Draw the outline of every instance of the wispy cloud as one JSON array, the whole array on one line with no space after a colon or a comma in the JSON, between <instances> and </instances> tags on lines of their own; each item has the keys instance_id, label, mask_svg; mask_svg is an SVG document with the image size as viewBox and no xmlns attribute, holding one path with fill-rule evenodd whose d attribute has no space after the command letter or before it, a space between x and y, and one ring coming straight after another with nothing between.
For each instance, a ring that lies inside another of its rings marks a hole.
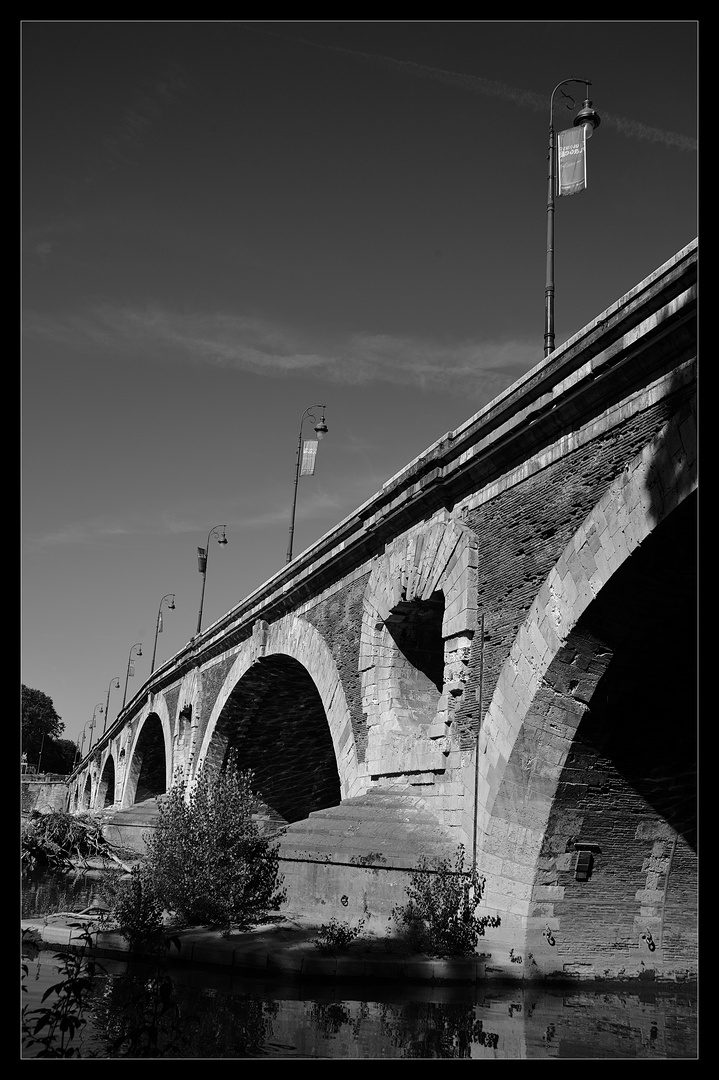
<instances>
[{"instance_id":1,"label":"wispy cloud","mask_svg":"<svg viewBox=\"0 0 719 1080\"><path fill-rule=\"evenodd\" d=\"M135 533L137 529L117 522L97 519L80 522L69 523L50 533L27 535L26 541L30 549L37 550L69 545L90 544L105 542L109 539Z\"/></svg>"},{"instance_id":2,"label":"wispy cloud","mask_svg":"<svg viewBox=\"0 0 719 1080\"><path fill-rule=\"evenodd\" d=\"M130 160L132 155L142 147L153 130L161 121L169 108L185 94L190 87L190 82L182 69L175 65L168 65L160 72L130 90L126 101L114 122L100 140L100 149L95 152L90 170L85 177L86 182L93 182L104 172L113 171Z\"/></svg>"},{"instance_id":3,"label":"wispy cloud","mask_svg":"<svg viewBox=\"0 0 719 1080\"><path fill-rule=\"evenodd\" d=\"M467 92L511 102L518 107L540 112L548 111L548 98L534 92L511 86L500 81L487 79L480 76L452 72L416 63L312 41L304 38L288 38L260 27L248 26L249 29L272 36L295 41L314 48L347 55L370 65L416 78L439 82ZM614 128L625 137L650 141L685 151L697 151L698 143L695 138L654 127L639 121L614 116L601 111L602 125Z\"/></svg>"},{"instance_id":4,"label":"wispy cloud","mask_svg":"<svg viewBox=\"0 0 719 1080\"><path fill-rule=\"evenodd\" d=\"M391 383L461 392L469 385L476 387L479 381L491 395L539 361L536 342L521 341L435 341L417 337L361 333L343 337L321 336L256 318L223 314L177 314L159 307L117 309L106 305L88 313L59 320L27 313L23 324L27 337L40 337L75 347L91 346L149 357L161 355L169 359L242 371L274 377L298 372L345 384Z\"/></svg>"},{"instance_id":5,"label":"wispy cloud","mask_svg":"<svg viewBox=\"0 0 719 1080\"><path fill-rule=\"evenodd\" d=\"M28 551L38 553L78 546L112 545L113 541L135 537L192 535L200 539L207 534L207 521L213 518L213 510L198 506L192 511L181 516L174 510L151 512L146 516L139 515L130 510L123 521L96 517L67 523L50 532L29 534L24 538ZM287 491L269 492L265 489L263 493L270 505L257 509L256 504L226 504L221 521L230 533L245 530L255 531L287 524L289 512ZM354 478L338 492L330 492L314 479L312 484L305 487L302 500L296 511L296 520L332 520L355 505L354 490L361 487L358 476Z\"/></svg>"}]
</instances>

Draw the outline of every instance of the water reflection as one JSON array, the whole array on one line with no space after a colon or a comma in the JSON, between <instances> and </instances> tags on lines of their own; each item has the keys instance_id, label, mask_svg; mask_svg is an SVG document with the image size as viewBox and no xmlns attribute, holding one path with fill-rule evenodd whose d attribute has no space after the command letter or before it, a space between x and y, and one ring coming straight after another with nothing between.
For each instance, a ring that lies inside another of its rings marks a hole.
<instances>
[{"instance_id":1,"label":"water reflection","mask_svg":"<svg viewBox=\"0 0 719 1080\"><path fill-rule=\"evenodd\" d=\"M259 1057L448 1059L613 1058L696 1058L696 998L688 988L647 991L503 987L491 988L367 985L282 984L277 981L235 977L216 970L174 967L167 970L103 961L108 974L96 976L90 1023L84 1033L81 1055L98 1057L251 1058ZM53 953L41 950L30 963L27 999L35 1006L58 972ZM156 1043L148 1042L147 1031L156 1031ZM33 1057L32 1047L23 1056Z\"/></svg>"},{"instance_id":2,"label":"water reflection","mask_svg":"<svg viewBox=\"0 0 719 1080\"><path fill-rule=\"evenodd\" d=\"M228 969L183 965L157 968L102 959L105 974L95 976L90 1021L79 1037L81 1057L278 1058L550 1059L559 1058L693 1059L697 1057L697 1004L695 987L573 985L567 989L541 984L431 986L427 984L285 982L232 974ZM59 910L82 910L99 890L96 879L61 875L59 880L24 883L23 912L26 918ZM44 948L30 958L25 1002L37 1008L45 990L57 980L58 965L53 952ZM23 1048L23 1057L33 1057L38 1050Z\"/></svg>"},{"instance_id":3,"label":"water reflection","mask_svg":"<svg viewBox=\"0 0 719 1080\"><path fill-rule=\"evenodd\" d=\"M21 886L21 918L30 918L41 917L50 913L67 911L76 912L81 911L88 906L95 895L102 892L103 881L108 876L101 871L77 872L50 872L45 869L23 870Z\"/></svg>"}]
</instances>

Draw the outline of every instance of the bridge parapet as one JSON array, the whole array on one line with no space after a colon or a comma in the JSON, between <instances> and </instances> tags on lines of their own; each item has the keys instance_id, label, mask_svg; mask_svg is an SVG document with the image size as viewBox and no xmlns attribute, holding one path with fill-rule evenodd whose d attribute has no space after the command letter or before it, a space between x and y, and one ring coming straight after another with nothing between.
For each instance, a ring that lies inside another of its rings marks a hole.
<instances>
[{"instance_id":1,"label":"bridge parapet","mask_svg":"<svg viewBox=\"0 0 719 1080\"><path fill-rule=\"evenodd\" d=\"M635 923L643 908L630 889L639 865L666 865L664 847L653 854L646 845L670 823L675 845L674 886L685 901L692 877L692 826L623 752L615 714L629 728L625 700L633 703L631 726L654 746L657 729L670 744L684 746L692 727L671 734L662 699L645 706L633 695L629 656L638 641L651 686L662 678L652 649L660 619L653 596L668 591L667 609L682 626L690 620L695 591L691 577L696 476L696 244L691 244L452 433L435 442L361 506L157 669L71 778L74 803L128 805L152 784L169 784L178 767L191 777L201 760L218 767L231 747L256 770L269 818L304 836L298 822L315 820L306 835L352 827L338 806L363 806L372 793L397 793L397 808L416 801L445 837L461 840L487 875L487 903L502 919L499 969L517 974L509 952L530 951L541 974L582 954L593 973L601 955L611 971L637 970ZM598 944L580 925L576 898L589 884L573 877L574 851L584 840L592 846L599 905L612 906L605 882L624 881L622 947ZM674 923L655 962L676 973L692 967L677 941L692 939L692 927L671 897L668 872L659 883ZM601 822L636 824L632 837L596 841ZM684 762L674 802L690 803L690 763ZM669 754L654 748L651 776L671 774ZM322 892L341 886L343 871L324 867ZM663 695L676 713L684 707L676 678ZM340 845L367 870L357 835ZM303 870L294 880L307 883L315 871Z\"/></svg>"}]
</instances>

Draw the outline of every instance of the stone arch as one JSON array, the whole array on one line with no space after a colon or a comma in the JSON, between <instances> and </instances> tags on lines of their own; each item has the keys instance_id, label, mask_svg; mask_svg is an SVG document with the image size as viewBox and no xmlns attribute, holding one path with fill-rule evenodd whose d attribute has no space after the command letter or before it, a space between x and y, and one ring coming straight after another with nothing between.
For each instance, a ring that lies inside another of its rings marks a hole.
<instances>
[{"instance_id":1,"label":"stone arch","mask_svg":"<svg viewBox=\"0 0 719 1080\"><path fill-rule=\"evenodd\" d=\"M106 758L102 770L95 797L95 805L96 809L102 809L107 806L112 806L115 801L115 795L116 773L114 759L110 752Z\"/></svg>"},{"instance_id":2,"label":"stone arch","mask_svg":"<svg viewBox=\"0 0 719 1080\"><path fill-rule=\"evenodd\" d=\"M501 936L516 946L531 940L535 963L556 927L551 924L554 901L561 891L555 880L559 865L552 861L561 854L576 858L576 851L548 851L547 843L550 819L556 808L558 788L569 783L576 737L599 688L605 686L613 656L612 636L595 616L603 590L625 567L634 571L642 563L639 548L665 525L678 520L677 512L695 523L695 504L689 497L696 491L695 435L693 415L688 406L668 423L660 436L627 466L586 519L543 584L502 669L479 735L475 779L466 781L467 792L476 785L476 834L480 861L487 878L486 904L503 915ZM561 830L554 824L555 841L566 846L582 842L576 835L577 818L572 811L564 823L564 840L558 840ZM513 857L496 860L496 853L509 851ZM548 965L556 961L556 953L544 956ZM627 564L632 555L641 561Z\"/></svg>"},{"instance_id":3,"label":"stone arch","mask_svg":"<svg viewBox=\"0 0 719 1080\"><path fill-rule=\"evenodd\" d=\"M476 581L477 535L443 510L430 520L400 536L375 560L364 596L359 664L363 710L368 727L367 770L373 779L416 773L437 773L445 770L449 728L464 690L477 614Z\"/></svg>"},{"instance_id":4,"label":"stone arch","mask_svg":"<svg viewBox=\"0 0 719 1080\"><path fill-rule=\"evenodd\" d=\"M171 725L167 705L163 697L159 696L153 700L151 708L149 704L133 728L126 748L122 801L122 806L126 807L166 791L172 779ZM157 789L150 792L150 788Z\"/></svg>"},{"instance_id":5,"label":"stone arch","mask_svg":"<svg viewBox=\"0 0 719 1080\"><path fill-rule=\"evenodd\" d=\"M79 800L79 809L82 811L86 811L92 809L92 783L89 771L86 776L85 782L81 790Z\"/></svg>"},{"instance_id":6,"label":"stone arch","mask_svg":"<svg viewBox=\"0 0 719 1080\"><path fill-rule=\"evenodd\" d=\"M227 745L227 734L223 733L220 721L231 694L253 667L272 657L287 657L305 669L315 688L325 715L336 763L342 799L362 793L366 786L364 766L359 762L352 727L349 707L335 661L322 635L307 620L289 614L271 625L259 619L255 625L252 637L241 649L218 694L206 727L197 760L198 767L204 760L218 762L223 758Z\"/></svg>"}]
</instances>

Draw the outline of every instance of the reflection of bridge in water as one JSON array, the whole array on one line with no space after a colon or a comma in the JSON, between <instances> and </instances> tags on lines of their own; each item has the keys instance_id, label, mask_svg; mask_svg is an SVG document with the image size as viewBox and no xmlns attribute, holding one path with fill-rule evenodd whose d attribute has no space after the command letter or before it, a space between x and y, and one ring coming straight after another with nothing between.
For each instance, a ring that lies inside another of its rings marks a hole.
<instances>
[{"instance_id":1,"label":"reflection of bridge in water","mask_svg":"<svg viewBox=\"0 0 719 1080\"><path fill-rule=\"evenodd\" d=\"M253 770L268 822L287 826L280 845L290 908L383 925L420 854L447 854L461 841L486 878L485 910L503 920L486 944L496 974L608 977L646 974L681 978L696 971L696 435L696 244L691 244L454 432L437 441L352 514L154 672L70 778L70 809L109 807L129 815L132 807L165 791L178 767L190 778L200 762L219 769L231 749Z\"/></svg>"}]
</instances>

